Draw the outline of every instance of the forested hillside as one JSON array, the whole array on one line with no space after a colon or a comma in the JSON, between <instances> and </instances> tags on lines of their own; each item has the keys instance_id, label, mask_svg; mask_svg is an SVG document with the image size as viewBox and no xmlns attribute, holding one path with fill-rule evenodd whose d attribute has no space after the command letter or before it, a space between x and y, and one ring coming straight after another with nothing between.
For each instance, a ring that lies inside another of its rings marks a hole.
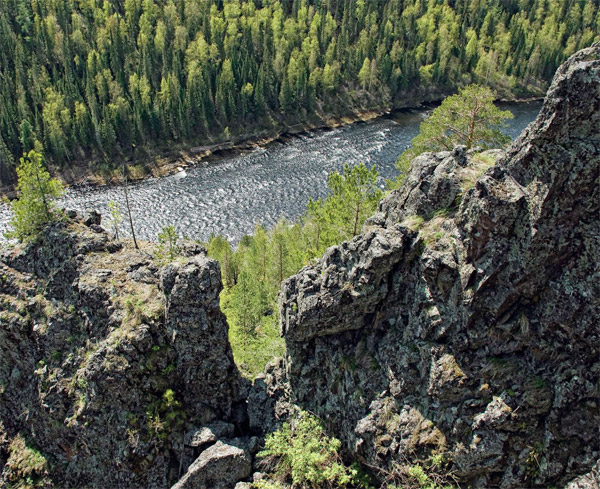
<instances>
[{"instance_id":1,"label":"forested hillside","mask_svg":"<svg viewBox=\"0 0 600 489\"><path fill-rule=\"evenodd\" d=\"M89 158L109 161L131 155L133 143L139 148L162 147L178 142L201 143L229 139L231 134L248 133L255 127L299 122L314 114L342 114L347 110L397 106L417 88L423 93L448 92L471 81L490 85L506 97L541 93L559 64L576 50L592 43L600 31L599 0L310 0L279 1L195 0L1 0L0 9L0 184L14 180L14 163L22 153L35 147L56 165L67 165Z\"/></svg>"}]
</instances>

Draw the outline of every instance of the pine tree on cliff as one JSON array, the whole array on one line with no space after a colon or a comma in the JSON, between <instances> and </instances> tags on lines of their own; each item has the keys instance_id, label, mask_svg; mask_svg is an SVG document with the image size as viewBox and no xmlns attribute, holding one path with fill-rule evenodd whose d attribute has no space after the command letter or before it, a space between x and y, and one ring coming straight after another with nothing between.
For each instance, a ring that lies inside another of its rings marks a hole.
<instances>
[{"instance_id":1,"label":"pine tree on cliff","mask_svg":"<svg viewBox=\"0 0 600 489\"><path fill-rule=\"evenodd\" d=\"M406 170L408 163L415 157L424 152L449 151L456 145L463 145L470 149L476 146L486 149L494 147L501 147L510 142L510 138L501 132L505 120L513 117L510 111L502 111L494 105L495 92L486 87L471 85L459 90L458 94L446 98L439 107L434 110L429 118L420 124L420 133L411 141L412 147L404 152L397 161L397 167L402 170Z\"/></svg>"},{"instance_id":2,"label":"pine tree on cliff","mask_svg":"<svg viewBox=\"0 0 600 489\"><path fill-rule=\"evenodd\" d=\"M63 185L56 179L52 179L43 164L43 155L32 150L21 158L17 170L18 182L17 189L19 197L10 204L13 215L10 225L12 229L4 234L9 239L15 238L21 241L29 241L34 238L45 225L57 218L55 202L62 194L64 190Z\"/></svg>"}]
</instances>

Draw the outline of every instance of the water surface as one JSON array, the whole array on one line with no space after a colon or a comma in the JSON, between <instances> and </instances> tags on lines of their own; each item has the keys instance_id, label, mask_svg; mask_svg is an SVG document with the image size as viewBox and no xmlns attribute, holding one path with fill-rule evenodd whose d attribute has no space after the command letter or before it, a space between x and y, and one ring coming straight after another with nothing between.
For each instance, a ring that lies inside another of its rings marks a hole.
<instances>
[{"instance_id":1,"label":"water surface","mask_svg":"<svg viewBox=\"0 0 600 489\"><path fill-rule=\"evenodd\" d=\"M364 162L369 165L376 164L381 178L396 177L395 161L418 132L420 122L426 117L427 111L404 111L391 116L332 130L319 130L272 143L267 147L205 163L171 176L147 180L129 186L129 196L137 237L154 241L159 231L166 225L175 225L179 234L195 239L207 240L211 234L221 234L234 241L251 232L259 221L270 227L281 217L293 220L303 214L309 198L325 196L327 192L327 176L332 171L340 171L346 162L352 165ZM119 187L90 187L81 186L68 189L62 206L78 210L94 208L103 213L104 223L108 227L108 201L118 202L124 214L125 202L123 189ZM506 131L513 139L535 118L541 106L539 102L534 103L502 104L501 108L511 110L515 116ZM9 217L8 210L4 204L0 210L0 230L4 228ZM123 233L128 233L124 222L121 226Z\"/></svg>"}]
</instances>

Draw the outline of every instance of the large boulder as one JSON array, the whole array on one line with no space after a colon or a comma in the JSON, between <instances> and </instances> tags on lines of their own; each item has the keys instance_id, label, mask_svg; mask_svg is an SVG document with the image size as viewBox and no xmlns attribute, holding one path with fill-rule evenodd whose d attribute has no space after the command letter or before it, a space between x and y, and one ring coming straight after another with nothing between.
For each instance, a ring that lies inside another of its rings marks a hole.
<instances>
[{"instance_id":1,"label":"large boulder","mask_svg":"<svg viewBox=\"0 0 600 489\"><path fill-rule=\"evenodd\" d=\"M247 478L251 475L251 461L248 452L243 449L230 444L219 441L204 451L200 455L189 468L187 472L171 489L233 489L237 482Z\"/></svg>"}]
</instances>

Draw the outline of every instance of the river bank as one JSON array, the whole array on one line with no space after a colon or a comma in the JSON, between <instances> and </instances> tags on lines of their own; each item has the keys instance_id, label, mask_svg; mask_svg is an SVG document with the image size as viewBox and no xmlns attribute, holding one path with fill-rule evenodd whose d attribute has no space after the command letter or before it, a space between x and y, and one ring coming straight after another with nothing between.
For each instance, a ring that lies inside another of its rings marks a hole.
<instances>
[{"instance_id":1,"label":"river bank","mask_svg":"<svg viewBox=\"0 0 600 489\"><path fill-rule=\"evenodd\" d=\"M316 111L311 114L306 114L304 120L290 124L282 119L276 120L272 113L267 119L272 122L272 126L233 135L229 140L223 141L214 137L198 146L188 142L166 149L162 148L151 150L143 149L137 151L143 155L135 158L123 154L120 158L127 164L128 182L138 182L151 178L160 178L176 174L198 166L220 160L225 157L237 155L260 148L265 148L276 141L282 141L287 138L314 131L335 129L407 111L423 111L437 106L448 93L438 91L428 98L417 92L405 95L401 101L396 100L394 104L387 104L377 107L351 109L337 113ZM107 165L93 159L84 159L76 162L69 168L50 166L50 173L61 180L66 187L98 187L119 185L123 183L122 165ZM528 98L500 98L499 103L526 103L538 101L540 97ZM14 186L0 186L0 197L11 199L16 197Z\"/></svg>"},{"instance_id":2,"label":"river bank","mask_svg":"<svg viewBox=\"0 0 600 489\"><path fill-rule=\"evenodd\" d=\"M159 152L143 150L144 156L133 159L123 155L128 170L128 181L133 183L152 178L166 177L192 168L204 163L210 163L226 157L265 147L276 141L282 141L288 138L312 131L333 129L361 122L366 122L390 114L393 110L389 108L378 108L354 111L339 115L330 114L326 115L313 114L308 120L291 125L278 123L271 127L248 133L235 135L228 141L215 142L214 137L211 143L198 146L186 144L176 148ZM121 165L113 165L109 170L98 161L91 160L76 161L70 168L61 168L51 165L49 169L52 175L60 180L67 187L97 187L121 185L123 182ZM13 185L0 186L0 197L12 199L17 196Z\"/></svg>"},{"instance_id":3,"label":"river bank","mask_svg":"<svg viewBox=\"0 0 600 489\"><path fill-rule=\"evenodd\" d=\"M334 129L372 120L389 115L394 111L390 108L361 110L338 116L330 114L323 117L315 113L309 120L291 125L279 124L271 128L234 136L231 140L198 146L191 146L168 153L164 153L157 157L130 162L128 180L132 182L137 182L152 178L166 177L184 171L191 169L202 164L206 164L221 160L226 157L238 155L260 148L265 148L275 142L282 142L291 137L314 131ZM78 185L89 186L118 185L122 184L122 172L117 167L109 177L103 173L91 170L84 173L77 178L73 178L69 171L57 173L60 179L68 186ZM419 106L407 108L393 110L419 110Z\"/></svg>"},{"instance_id":4,"label":"river bank","mask_svg":"<svg viewBox=\"0 0 600 489\"><path fill-rule=\"evenodd\" d=\"M228 151L217 153L198 164L192 165L170 176L147 179L129 186L129 199L138 239L154 240L162 228L168 225L175 225L181 235L203 240L209 239L211 234L221 234L236 243L244 234L252 233L257 222L271 228L282 217L294 222L306 211L306 205L310 198L316 199L328 194L327 182L329 173L343 171L345 163L353 165L363 162L369 166L376 165L383 185L385 179L397 177L398 171L394 165L399 155L407 148L429 110L400 111L362 123L344 125L328 130L299 132L289 137L283 135L264 146L242 151L237 154ZM99 210L104 216L106 224L110 222L109 202L114 202L123 210L126 204L122 187L114 185L78 185L68 188L59 205L81 211L91 208ZM528 104L509 104L501 107L513 111L514 119L509 120L506 132L512 139L519 135L524 127L536 117L540 103ZM7 207L0 205L0 230L10 217ZM122 226L121 232L127 235L127 226Z\"/></svg>"}]
</instances>

